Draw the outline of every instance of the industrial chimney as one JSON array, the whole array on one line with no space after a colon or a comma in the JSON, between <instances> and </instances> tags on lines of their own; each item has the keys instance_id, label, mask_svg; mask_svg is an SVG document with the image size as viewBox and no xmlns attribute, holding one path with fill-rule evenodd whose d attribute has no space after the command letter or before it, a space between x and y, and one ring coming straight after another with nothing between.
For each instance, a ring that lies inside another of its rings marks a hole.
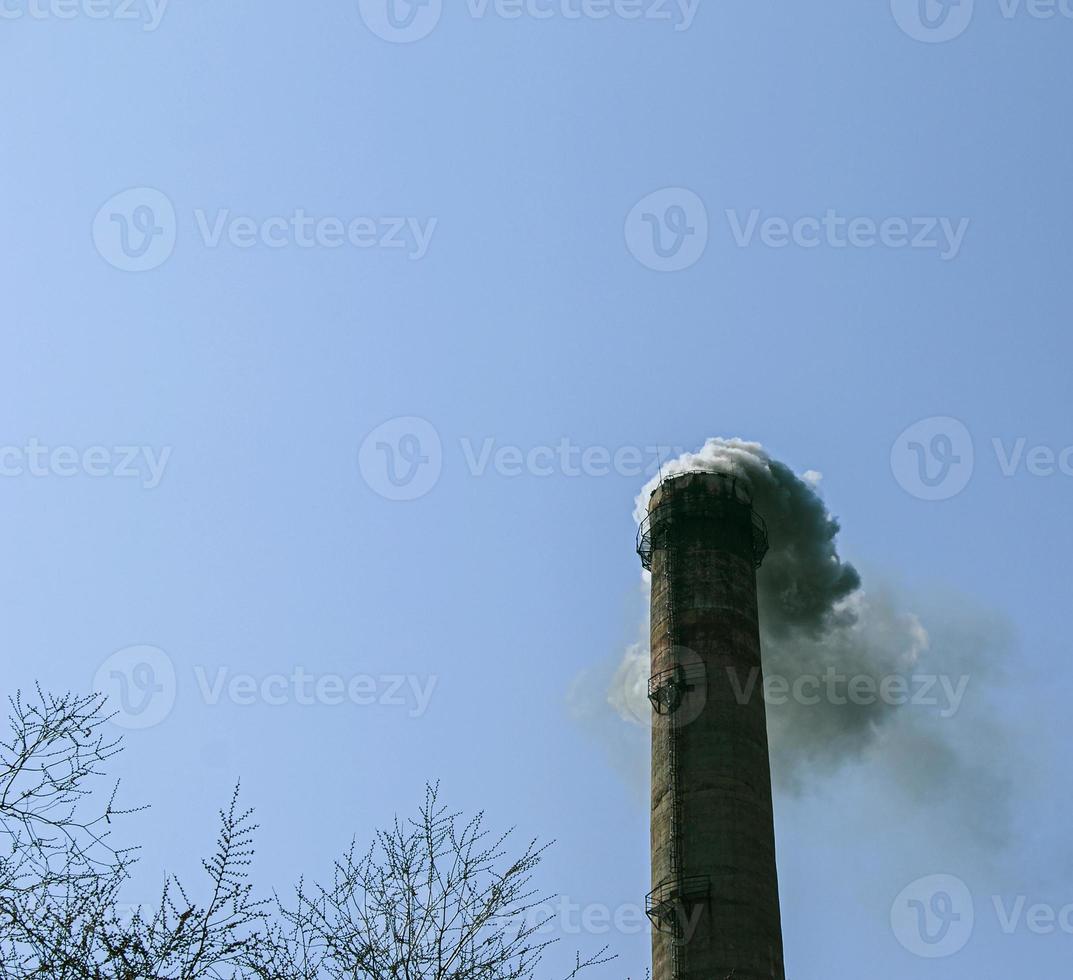
<instances>
[{"instance_id":1,"label":"industrial chimney","mask_svg":"<svg viewBox=\"0 0 1073 980\"><path fill-rule=\"evenodd\" d=\"M768 548L763 518L754 513L747 487L733 477L706 472L690 472L664 480L653 493L637 541L643 566L651 571L651 675L648 695L653 707L651 827L652 889L645 906L653 925L653 980L785 980L776 866L771 784L757 607L756 572Z\"/></svg>"}]
</instances>

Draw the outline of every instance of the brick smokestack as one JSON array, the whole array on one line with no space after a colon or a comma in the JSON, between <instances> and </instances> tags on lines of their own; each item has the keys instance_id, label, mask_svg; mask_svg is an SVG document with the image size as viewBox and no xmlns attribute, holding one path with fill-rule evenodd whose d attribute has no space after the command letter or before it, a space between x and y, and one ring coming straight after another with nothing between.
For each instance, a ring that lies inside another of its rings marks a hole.
<instances>
[{"instance_id":1,"label":"brick smokestack","mask_svg":"<svg viewBox=\"0 0 1073 980\"><path fill-rule=\"evenodd\" d=\"M756 570L768 548L764 521L755 513L745 484L727 475L691 471L666 480L652 493L637 548L651 575L651 676L648 695L653 707L651 828L652 890L646 906L653 923L653 980L785 980L776 866L771 783L758 620Z\"/></svg>"}]
</instances>

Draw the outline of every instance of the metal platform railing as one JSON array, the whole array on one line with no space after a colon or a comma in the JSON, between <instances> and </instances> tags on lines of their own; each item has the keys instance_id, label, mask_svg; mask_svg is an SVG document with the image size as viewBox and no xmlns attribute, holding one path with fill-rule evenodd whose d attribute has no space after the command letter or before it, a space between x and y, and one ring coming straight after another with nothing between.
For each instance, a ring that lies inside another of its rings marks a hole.
<instances>
[{"instance_id":1,"label":"metal platform railing","mask_svg":"<svg viewBox=\"0 0 1073 980\"><path fill-rule=\"evenodd\" d=\"M666 549L676 523L680 523L673 512L675 508L671 505L663 505L643 519L638 529L636 544L636 550L641 559L643 568L650 571L652 567L652 555L654 551ZM754 567L760 567L769 549L769 541L766 523L761 516L754 511L750 511L752 526L752 556Z\"/></svg>"},{"instance_id":2,"label":"metal platform railing","mask_svg":"<svg viewBox=\"0 0 1073 980\"><path fill-rule=\"evenodd\" d=\"M648 698L657 714L670 714L679 707L686 692L706 683L706 671L702 663L685 665L677 664L650 677L648 683Z\"/></svg>"},{"instance_id":3,"label":"metal platform railing","mask_svg":"<svg viewBox=\"0 0 1073 980\"><path fill-rule=\"evenodd\" d=\"M711 878L707 874L667 879L646 896L646 914L652 922L654 928L661 932L666 932L679 935L683 926L690 918L690 911L695 905L709 901L711 892Z\"/></svg>"}]
</instances>

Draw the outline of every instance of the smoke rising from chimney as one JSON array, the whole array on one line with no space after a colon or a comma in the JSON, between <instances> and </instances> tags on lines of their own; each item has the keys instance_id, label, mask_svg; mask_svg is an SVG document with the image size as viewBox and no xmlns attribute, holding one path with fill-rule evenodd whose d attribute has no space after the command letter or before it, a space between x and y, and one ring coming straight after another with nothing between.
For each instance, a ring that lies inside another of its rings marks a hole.
<instances>
[{"instance_id":1,"label":"smoke rising from chimney","mask_svg":"<svg viewBox=\"0 0 1073 980\"><path fill-rule=\"evenodd\" d=\"M754 508L767 523L772 546L758 580L763 625L771 636L806 636L818 639L852 623L855 615L841 604L860 588L861 578L854 567L840 560L835 541L840 528L815 490L820 475L812 471L802 479L784 464L772 459L758 443L713 438L697 453L687 453L665 465L663 477L696 470L736 476L752 490ZM660 481L658 475L645 486L636 500L635 517L639 522L646 514L649 497Z\"/></svg>"},{"instance_id":2,"label":"smoke rising from chimney","mask_svg":"<svg viewBox=\"0 0 1073 980\"><path fill-rule=\"evenodd\" d=\"M663 466L663 478L694 470L731 474L750 486L755 510L767 523L771 547L758 574L758 597L765 678L772 686L767 706L774 776L782 790L798 791L812 775L834 772L848 762L866 757L890 767L891 780L914 798L947 798L960 793L969 800L999 791L1000 767L985 772L975 759L986 750L993 766L1004 753L994 750L1002 735L955 717L997 655L1003 653L1007 634L1000 621L978 622L962 607L955 611L931 610L945 649L935 652L926 625L890 591L865 592L859 572L838 554L839 526L817 491L821 475L811 471L801 476L768 454L760 444L734 439L712 438L696 453L687 453ZM637 643L630 645L615 672L606 698L620 717L646 725L651 711L646 699L649 661L647 622ZM989 826L977 828L985 836L1002 836L1003 817L992 804ZM642 519L658 476L638 494L634 517ZM848 687L854 677L866 695L851 696ZM898 698L878 695L885 678Z\"/></svg>"}]
</instances>

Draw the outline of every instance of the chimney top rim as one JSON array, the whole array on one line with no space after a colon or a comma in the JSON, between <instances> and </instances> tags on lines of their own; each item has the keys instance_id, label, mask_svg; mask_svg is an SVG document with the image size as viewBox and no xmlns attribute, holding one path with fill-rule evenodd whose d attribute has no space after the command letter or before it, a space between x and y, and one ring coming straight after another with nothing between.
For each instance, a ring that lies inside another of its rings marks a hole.
<instances>
[{"instance_id":1,"label":"chimney top rim","mask_svg":"<svg viewBox=\"0 0 1073 980\"><path fill-rule=\"evenodd\" d=\"M657 495L672 483L685 480L693 483L696 477L706 478L702 481L715 491L717 487L720 494L732 495L742 502L752 504L752 490L747 478L731 473L726 473L698 468L695 468L665 476L650 493L649 506Z\"/></svg>"}]
</instances>

